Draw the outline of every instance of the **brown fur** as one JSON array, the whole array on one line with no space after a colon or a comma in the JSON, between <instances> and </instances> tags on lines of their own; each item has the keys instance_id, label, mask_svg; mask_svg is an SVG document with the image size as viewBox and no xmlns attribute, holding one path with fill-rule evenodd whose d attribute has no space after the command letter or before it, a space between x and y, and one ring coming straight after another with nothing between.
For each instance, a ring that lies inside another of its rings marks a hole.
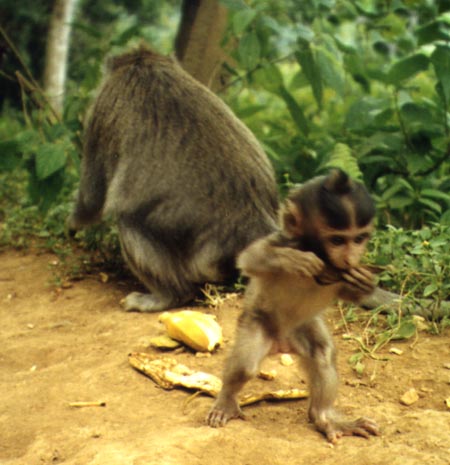
<instances>
[{"instance_id":1,"label":"brown fur","mask_svg":"<svg viewBox=\"0 0 450 465\"><path fill-rule=\"evenodd\" d=\"M266 355L274 350L293 350L302 356L310 376L311 392L309 418L330 442L335 442L341 436L378 434L378 428L372 420L363 418L353 421L343 420L334 410L338 381L336 369L334 345L321 315L326 307L339 298L352 302L357 302L374 291L373 273L359 264L371 227L372 219L365 225L359 228L352 225L349 218L342 217L343 222L351 225L348 229L333 229L328 226L330 219L319 212L327 211L320 203L320 190L324 184L329 191L328 199L338 205L343 195L347 195L346 189L334 188L332 183L335 172L328 177L316 178L290 195L282 211L282 231L257 240L243 251L238 258L238 266L250 279L246 294L244 310L239 320L234 346L225 365L222 390L207 417L207 423L212 427L224 426L230 418L243 417L237 401L237 395L245 383L257 373L260 363ZM316 198L316 204L307 203L308 209L304 208L304 198ZM339 209L341 215L349 214L348 209ZM329 282L320 282L320 276Z\"/></svg>"}]
</instances>

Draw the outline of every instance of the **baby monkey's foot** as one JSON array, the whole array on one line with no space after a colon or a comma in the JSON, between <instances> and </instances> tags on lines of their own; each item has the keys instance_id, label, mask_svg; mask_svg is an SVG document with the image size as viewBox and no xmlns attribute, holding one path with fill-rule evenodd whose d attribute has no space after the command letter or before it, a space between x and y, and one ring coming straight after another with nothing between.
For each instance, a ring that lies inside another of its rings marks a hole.
<instances>
[{"instance_id":1,"label":"baby monkey's foot","mask_svg":"<svg viewBox=\"0 0 450 465\"><path fill-rule=\"evenodd\" d=\"M337 440L344 436L360 436L368 439L370 435L379 435L380 433L378 426L374 421L368 418L363 417L354 421L350 421L334 419L330 419L322 421L316 421L315 424L318 430L324 434L330 443L335 444Z\"/></svg>"},{"instance_id":2,"label":"baby monkey's foot","mask_svg":"<svg viewBox=\"0 0 450 465\"><path fill-rule=\"evenodd\" d=\"M238 418L245 419L245 417L237 402L235 401L223 401L217 400L209 412L206 418L206 423L210 426L216 428L225 426L227 422L231 419Z\"/></svg>"}]
</instances>

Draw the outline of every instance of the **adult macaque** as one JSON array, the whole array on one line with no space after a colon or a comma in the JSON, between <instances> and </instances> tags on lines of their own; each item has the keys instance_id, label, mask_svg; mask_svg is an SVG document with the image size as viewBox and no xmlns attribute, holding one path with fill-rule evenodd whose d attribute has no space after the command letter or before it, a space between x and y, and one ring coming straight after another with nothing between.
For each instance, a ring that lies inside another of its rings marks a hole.
<instances>
[{"instance_id":1,"label":"adult macaque","mask_svg":"<svg viewBox=\"0 0 450 465\"><path fill-rule=\"evenodd\" d=\"M207 423L212 427L224 426L229 419L243 416L237 400L237 395L245 383L257 373L261 362L266 355L274 351L295 351L303 357L310 380L309 418L332 444L343 435L358 435L366 437L378 434L378 427L371 419L361 418L354 421L342 419L334 409L338 388L334 345L322 317L323 310L337 298L356 303L374 291L374 279L370 270L359 263L373 229L374 203L362 184L353 181L341 170L333 170L329 175L315 178L290 193L281 211L282 231L256 241L241 253L237 263L243 274L250 277L243 312L239 320L234 346L226 363L223 378L223 387L207 417Z\"/></svg>"},{"instance_id":2,"label":"adult macaque","mask_svg":"<svg viewBox=\"0 0 450 465\"><path fill-rule=\"evenodd\" d=\"M157 311L182 305L194 297L199 284L224 280L234 273L236 255L252 241L275 230L278 205L276 184L271 164L254 136L218 97L184 71L174 60L142 48L110 60L109 74L97 97L85 132L81 179L76 207L68 222L69 228L73 230L99 221L104 213L112 213L117 220L123 256L131 270L149 290L149 294L133 292L124 299L126 310Z\"/></svg>"}]
</instances>

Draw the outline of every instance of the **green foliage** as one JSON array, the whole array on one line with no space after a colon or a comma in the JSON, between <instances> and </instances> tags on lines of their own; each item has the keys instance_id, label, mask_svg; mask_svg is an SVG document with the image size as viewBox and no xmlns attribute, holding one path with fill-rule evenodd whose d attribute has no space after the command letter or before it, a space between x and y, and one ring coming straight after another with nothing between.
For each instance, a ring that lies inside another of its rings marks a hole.
<instances>
[{"instance_id":1,"label":"green foliage","mask_svg":"<svg viewBox=\"0 0 450 465\"><path fill-rule=\"evenodd\" d=\"M450 139L448 103L450 96L450 48L447 43L450 33L450 16L445 11L445 2L405 2L349 1L262 2L254 1L246 2L222 2L231 8L230 31L225 41L238 43L238 53L232 54L235 61L233 87L242 91L228 94L229 102L263 142L272 158L281 180L287 171L294 182L300 182L332 165L337 165L352 172L363 179L377 198L382 222L413 228L435 221L448 222L450 217L450 161ZM245 113L250 106L253 113Z\"/></svg>"},{"instance_id":2,"label":"green foliage","mask_svg":"<svg viewBox=\"0 0 450 465\"><path fill-rule=\"evenodd\" d=\"M30 204L37 205L43 214L52 206L59 203L73 187L78 175L79 158L77 145L78 141L76 133L72 132L66 124L60 123L52 123L50 119L46 119L45 111L37 111L27 116L28 128L22 128L15 133L11 131L7 123L0 127L0 150L2 154L0 158L0 173L24 169L28 172L28 199Z\"/></svg>"},{"instance_id":3,"label":"green foliage","mask_svg":"<svg viewBox=\"0 0 450 465\"><path fill-rule=\"evenodd\" d=\"M7 1L3 8L6 14L5 29L0 31L0 47L8 52L5 71L0 74L1 81L15 86L20 99L11 98L4 103L0 119L0 174L8 175L14 171L23 170L28 174L23 181L26 186L23 203L27 206L37 206L42 216L58 205L69 203L79 176L82 120L101 77L101 70L106 54L115 53L126 47L135 45L143 39L164 49L172 43L176 25L173 5L169 1L159 5L149 0L134 0L123 6L107 0L82 3L78 19L73 25L73 36L66 101L62 118L56 117L38 84L41 67L33 63L32 57L44 55L44 41L34 39L32 48L24 38L16 38L14 34L19 17L34 19L42 30L47 30L51 10L39 11L33 9L34 4L27 2L26 11ZM172 33L166 26L173 23ZM145 22L152 20L155 24L150 26ZM41 33L38 37L46 37Z\"/></svg>"},{"instance_id":4,"label":"green foliage","mask_svg":"<svg viewBox=\"0 0 450 465\"><path fill-rule=\"evenodd\" d=\"M227 67L234 77L221 92L237 113L254 131L273 160L280 183L288 172L291 182L300 182L332 166L339 166L365 182L377 199L381 222L415 229L431 222L450 223L450 137L448 103L450 96L450 17L443 2L392 2L336 0L299 2L292 0L260 2L256 0L222 0L230 10L228 30L224 39L224 48L231 51L234 61L227 61ZM38 91L22 86L22 107L27 109L20 130L0 132L0 170L11 170L20 165L29 171L29 197L45 211L62 194L70 191L77 176L80 122L100 78L102 61L107 53L115 53L144 39L161 52L169 52L176 31L179 7L169 2L158 4L149 0L137 0L124 4L103 0L94 3L84 2L74 26L67 96L63 120L57 122L48 117L41 97L38 108L33 107ZM27 56L31 53L26 41L19 41L18 46L28 64L40 71ZM8 4L8 25L17 23L12 6ZM42 23L48 22L48 12L34 17Z\"/></svg>"},{"instance_id":5,"label":"green foliage","mask_svg":"<svg viewBox=\"0 0 450 465\"><path fill-rule=\"evenodd\" d=\"M450 300L450 255L448 251L448 245L450 241L450 226L436 224L414 231L406 231L401 228L396 228L392 226L377 232L371 242L369 261L385 267L384 271L380 277L380 283L387 289L395 290L406 297L410 296L414 301L415 305L421 305L417 299L427 298L432 300L433 305L427 307L431 311L440 309L442 301ZM450 312L447 312L446 318L450 318Z\"/></svg>"},{"instance_id":6,"label":"green foliage","mask_svg":"<svg viewBox=\"0 0 450 465\"><path fill-rule=\"evenodd\" d=\"M376 231L370 243L369 262L380 265L383 269L379 276L380 286L398 293L402 296L402 302L391 306L374 309L368 320L365 312L362 316L357 309L350 307L344 315L342 311L343 323L346 327L345 338L353 340L357 345L357 351L349 358L349 362L360 377L365 371L364 358L383 359L379 354L381 348L392 341L407 340L417 336L419 329L437 333L450 325L450 280L450 256L448 252L448 244L450 240L450 227L436 224L416 231L408 231L401 228L390 227ZM351 333L349 325L364 320L364 329L355 336Z\"/></svg>"}]
</instances>

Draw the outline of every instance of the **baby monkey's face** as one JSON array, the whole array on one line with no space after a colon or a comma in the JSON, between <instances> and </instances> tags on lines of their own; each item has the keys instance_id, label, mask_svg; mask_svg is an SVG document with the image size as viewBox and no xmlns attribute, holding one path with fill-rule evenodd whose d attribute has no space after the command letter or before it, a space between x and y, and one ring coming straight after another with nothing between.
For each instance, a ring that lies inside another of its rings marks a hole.
<instances>
[{"instance_id":1,"label":"baby monkey's face","mask_svg":"<svg viewBox=\"0 0 450 465\"><path fill-rule=\"evenodd\" d=\"M324 252L331 265L341 270L346 270L358 266L366 250L367 244L371 236L374 224L370 223L363 227L351 226L346 229L337 229L331 228L322 224L318 231L318 236Z\"/></svg>"}]
</instances>

